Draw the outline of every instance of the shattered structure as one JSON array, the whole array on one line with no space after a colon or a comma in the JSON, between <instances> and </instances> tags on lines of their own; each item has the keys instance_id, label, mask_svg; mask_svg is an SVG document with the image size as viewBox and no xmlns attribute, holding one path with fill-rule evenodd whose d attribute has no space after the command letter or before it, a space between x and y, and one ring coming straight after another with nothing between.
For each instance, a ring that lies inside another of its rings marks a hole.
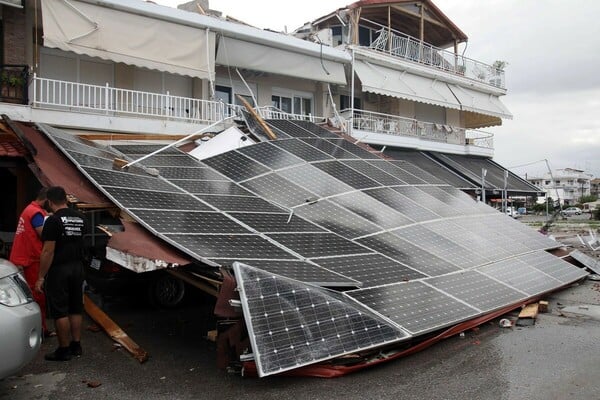
<instances>
[{"instance_id":1,"label":"shattered structure","mask_svg":"<svg viewBox=\"0 0 600 400\"><path fill-rule=\"evenodd\" d=\"M583 278L586 272L544 251L561 245L476 200L404 159L388 161L317 125L303 121L266 120L279 139L261 142L199 161L176 148L169 148L129 168L114 168L113 159L135 160L160 148L151 144L100 146L44 124L38 127L103 194L148 230L198 262L217 267L233 267L245 319L259 376L274 374L364 350L417 340L428 334L511 306L517 307L528 300Z\"/></svg>"}]
</instances>

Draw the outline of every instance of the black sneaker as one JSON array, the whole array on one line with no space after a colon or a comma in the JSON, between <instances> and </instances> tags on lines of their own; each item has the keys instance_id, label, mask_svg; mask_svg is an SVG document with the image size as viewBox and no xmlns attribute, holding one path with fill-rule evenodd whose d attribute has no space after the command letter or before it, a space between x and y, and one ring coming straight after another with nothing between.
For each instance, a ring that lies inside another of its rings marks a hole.
<instances>
[{"instance_id":1,"label":"black sneaker","mask_svg":"<svg viewBox=\"0 0 600 400\"><path fill-rule=\"evenodd\" d=\"M70 353L73 357L74 356L78 357L82 355L82 348L80 342L71 341L70 345L69 346Z\"/></svg>"},{"instance_id":2,"label":"black sneaker","mask_svg":"<svg viewBox=\"0 0 600 400\"><path fill-rule=\"evenodd\" d=\"M71 358L71 351L70 353L69 347L59 347L53 352L46 354L44 358L49 361L69 361Z\"/></svg>"}]
</instances>

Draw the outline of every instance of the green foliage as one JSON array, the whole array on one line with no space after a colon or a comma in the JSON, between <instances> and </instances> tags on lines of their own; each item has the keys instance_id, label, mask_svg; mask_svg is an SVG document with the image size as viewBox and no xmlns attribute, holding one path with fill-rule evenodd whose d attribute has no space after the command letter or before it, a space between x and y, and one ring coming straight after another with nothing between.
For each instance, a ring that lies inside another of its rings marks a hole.
<instances>
[{"instance_id":1,"label":"green foliage","mask_svg":"<svg viewBox=\"0 0 600 400\"><path fill-rule=\"evenodd\" d=\"M579 199L579 203L584 203L593 202L598 200L598 197L595 195L585 195L587 196L583 196Z\"/></svg>"}]
</instances>

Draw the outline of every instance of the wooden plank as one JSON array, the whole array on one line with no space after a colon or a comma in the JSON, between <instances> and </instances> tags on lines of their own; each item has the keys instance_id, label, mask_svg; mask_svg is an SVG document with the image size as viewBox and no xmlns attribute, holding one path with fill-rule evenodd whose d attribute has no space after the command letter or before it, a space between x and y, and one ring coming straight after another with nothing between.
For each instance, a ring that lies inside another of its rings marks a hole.
<instances>
[{"instance_id":1,"label":"wooden plank","mask_svg":"<svg viewBox=\"0 0 600 400\"><path fill-rule=\"evenodd\" d=\"M105 313L86 295L84 295L84 307L87 314L115 341L120 344L126 349L141 363L143 363L148 360L149 354L138 345Z\"/></svg>"},{"instance_id":2,"label":"wooden plank","mask_svg":"<svg viewBox=\"0 0 600 400\"><path fill-rule=\"evenodd\" d=\"M521 311L518 317L520 319L525 318L529 318L534 319L537 317L539 310L539 304L537 303L533 303L524 307Z\"/></svg>"},{"instance_id":3,"label":"wooden plank","mask_svg":"<svg viewBox=\"0 0 600 400\"><path fill-rule=\"evenodd\" d=\"M265 132L269 138L269 139L273 140L277 139L277 137L270 128L265 122L262 118L254 109L248 101L240 95L236 95L237 97L242 103L248 111L261 127Z\"/></svg>"}]
</instances>

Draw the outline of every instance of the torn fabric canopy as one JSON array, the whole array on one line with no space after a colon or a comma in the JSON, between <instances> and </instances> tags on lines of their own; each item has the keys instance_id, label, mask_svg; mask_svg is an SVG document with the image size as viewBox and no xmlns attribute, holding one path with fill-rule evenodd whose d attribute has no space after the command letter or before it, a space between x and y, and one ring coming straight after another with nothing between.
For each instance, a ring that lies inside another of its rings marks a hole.
<instances>
[{"instance_id":1,"label":"torn fabric canopy","mask_svg":"<svg viewBox=\"0 0 600 400\"><path fill-rule=\"evenodd\" d=\"M116 10L75 0L46 0L41 2L42 6L44 37L45 46L145 68L205 79L210 79L214 74L214 33L209 31Z\"/></svg>"}]
</instances>

